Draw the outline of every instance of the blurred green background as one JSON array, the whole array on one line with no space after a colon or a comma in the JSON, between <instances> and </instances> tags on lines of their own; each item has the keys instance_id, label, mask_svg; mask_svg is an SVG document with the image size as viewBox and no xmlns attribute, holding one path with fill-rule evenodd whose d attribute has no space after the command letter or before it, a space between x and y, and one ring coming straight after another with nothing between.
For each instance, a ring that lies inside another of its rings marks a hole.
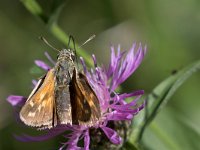
<instances>
[{"instance_id":1,"label":"blurred green background","mask_svg":"<svg viewBox=\"0 0 200 150\"><path fill-rule=\"evenodd\" d=\"M121 45L122 49L126 50L130 48L133 42L140 42L148 47L147 54L141 66L123 85L123 91L129 92L133 90L144 89L147 94L159 83L174 72L182 68L188 64L200 58L200 0L127 0L123 1L111 0L101 0L97 1L91 0L82 1L74 0L67 0L64 8L59 18L58 22L60 26L66 33L74 36L77 43L81 43L88 39L92 34L96 34L96 38L83 47L91 54L95 53L100 64L109 62L110 45ZM9 0L5 1L1 0L0 3L0 149L42 149L56 149L59 144L59 139L49 141L41 143L23 143L16 140L13 136L15 134L19 135L23 133L28 133L33 134L35 130L25 129L14 119L14 113L13 109L6 101L6 97L11 94L22 95L28 95L31 90L31 79L42 76L42 74L35 75L31 74L31 69L34 65L33 63L35 59L46 59L43 52L48 51L55 59L57 54L37 38L42 35L47 38L49 42L59 49L65 46L54 38L48 31L43 22L29 13L20 1L13 1ZM194 128L198 135L200 132L200 92L200 73L196 73L179 89L162 112L157 117L152 123L146 131L143 137L143 143L147 149L179 149L172 141L176 139L177 134L187 137L188 135L182 131L174 130L173 119L177 115ZM51 9L53 1L44 0L39 2L47 14ZM167 132L167 134L174 135L173 138L167 141L165 136L160 135L159 130ZM160 129L155 132L155 125L159 125ZM187 146L180 149L191 149L190 145Z\"/></svg>"}]
</instances>

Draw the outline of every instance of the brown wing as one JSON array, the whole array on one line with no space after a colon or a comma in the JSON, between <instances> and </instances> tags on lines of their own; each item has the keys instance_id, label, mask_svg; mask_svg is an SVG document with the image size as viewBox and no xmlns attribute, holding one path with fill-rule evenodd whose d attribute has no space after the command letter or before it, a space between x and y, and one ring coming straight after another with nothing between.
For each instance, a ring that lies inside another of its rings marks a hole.
<instances>
[{"instance_id":1,"label":"brown wing","mask_svg":"<svg viewBox=\"0 0 200 150\"><path fill-rule=\"evenodd\" d=\"M54 85L55 81L54 70L52 69L50 70L49 70L46 76L47 77L45 77L39 81L37 86L32 92L27 100L25 104L22 108L20 112L20 119L27 125L42 128L50 128L56 125L55 112L55 102Z\"/></svg>"},{"instance_id":2,"label":"brown wing","mask_svg":"<svg viewBox=\"0 0 200 150\"><path fill-rule=\"evenodd\" d=\"M101 115L99 101L95 93L89 84L89 83L85 75L79 72L78 75L75 68L74 71L72 79L72 87L70 92L71 96L72 112L72 114L73 124L86 125L91 126L97 123L98 122Z\"/></svg>"}]
</instances>

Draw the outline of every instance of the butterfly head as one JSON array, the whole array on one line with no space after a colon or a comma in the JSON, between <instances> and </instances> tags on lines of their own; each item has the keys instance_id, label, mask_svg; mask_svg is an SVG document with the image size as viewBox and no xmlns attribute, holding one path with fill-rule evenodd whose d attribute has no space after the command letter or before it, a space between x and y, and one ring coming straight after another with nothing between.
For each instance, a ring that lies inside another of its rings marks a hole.
<instances>
[{"instance_id":1,"label":"butterfly head","mask_svg":"<svg viewBox=\"0 0 200 150\"><path fill-rule=\"evenodd\" d=\"M74 62L76 56L75 55L74 51L71 49L62 49L58 54L57 58L59 59L57 60L62 59L66 59L70 61L73 61Z\"/></svg>"}]
</instances>

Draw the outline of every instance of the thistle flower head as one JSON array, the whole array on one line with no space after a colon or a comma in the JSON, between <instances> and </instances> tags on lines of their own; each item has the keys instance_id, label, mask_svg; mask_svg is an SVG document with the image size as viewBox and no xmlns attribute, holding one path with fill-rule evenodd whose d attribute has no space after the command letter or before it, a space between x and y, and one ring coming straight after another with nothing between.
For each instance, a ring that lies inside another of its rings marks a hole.
<instances>
[{"instance_id":1,"label":"thistle flower head","mask_svg":"<svg viewBox=\"0 0 200 150\"><path fill-rule=\"evenodd\" d=\"M90 84L97 96L99 100L101 113L101 117L99 121L95 125L91 126L75 125L60 125L55 128L48 130L46 134L38 137L34 137L26 135L17 138L21 140L26 141L39 141L46 140L52 137L62 134L67 138L66 142L62 143L61 149L79 150L83 148L85 150L93 149L100 146L106 146L110 147L110 143L121 146L126 139L125 138L132 119L144 106L144 104L138 106L137 102L141 96L145 92L142 90L140 90L129 93L124 93L120 94L115 91L138 67L142 61L147 48L143 48L140 44L136 51L136 44L133 44L130 50L126 52L121 52L120 45L116 52L114 48L115 47L111 47L111 59L108 67L102 66L97 66L97 61L94 54L92 55L94 66L91 70L88 70L82 57L80 58L83 68L85 74ZM21 96L10 95L7 100L14 106L21 105L26 101L26 97ZM35 64L43 69L48 71L51 67L42 61L36 59ZM46 52L45 54L54 65L55 63ZM130 97L132 99L129 103L125 100ZM71 131L66 134L64 132L66 131ZM32 82L35 84L35 81Z\"/></svg>"}]
</instances>

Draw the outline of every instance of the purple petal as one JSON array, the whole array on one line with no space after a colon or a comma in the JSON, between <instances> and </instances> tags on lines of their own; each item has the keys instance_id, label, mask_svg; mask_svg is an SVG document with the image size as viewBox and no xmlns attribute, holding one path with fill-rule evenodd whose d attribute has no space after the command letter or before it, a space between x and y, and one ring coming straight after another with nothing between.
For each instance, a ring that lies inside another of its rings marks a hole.
<instances>
[{"instance_id":1,"label":"purple petal","mask_svg":"<svg viewBox=\"0 0 200 150\"><path fill-rule=\"evenodd\" d=\"M121 98L117 95L114 97L117 97L113 100L115 100L115 103L111 104L110 107L114 109L126 111L132 108L132 106L135 106L136 105L138 100L140 99L141 95L137 96L135 99L128 103L122 99L118 99Z\"/></svg>"},{"instance_id":2,"label":"purple petal","mask_svg":"<svg viewBox=\"0 0 200 150\"><path fill-rule=\"evenodd\" d=\"M126 93L118 95L121 99L125 99L130 97L142 95L144 94L144 90L137 90L139 91L135 91L130 93Z\"/></svg>"},{"instance_id":3,"label":"purple petal","mask_svg":"<svg viewBox=\"0 0 200 150\"><path fill-rule=\"evenodd\" d=\"M100 128L104 131L105 134L112 143L116 144L120 144L122 141L121 137L117 134L118 133L110 128L101 126L103 127Z\"/></svg>"},{"instance_id":4,"label":"purple petal","mask_svg":"<svg viewBox=\"0 0 200 150\"><path fill-rule=\"evenodd\" d=\"M90 141L89 130L86 130L85 134L84 135L84 150L89 150Z\"/></svg>"},{"instance_id":5,"label":"purple petal","mask_svg":"<svg viewBox=\"0 0 200 150\"><path fill-rule=\"evenodd\" d=\"M57 127L52 129L48 131L49 132L43 135L37 136L32 136L24 134L24 135L19 136L15 135L16 139L20 140L18 141L27 142L42 141L47 140L56 136L66 131L67 130L68 130L67 126L59 126Z\"/></svg>"},{"instance_id":6,"label":"purple petal","mask_svg":"<svg viewBox=\"0 0 200 150\"><path fill-rule=\"evenodd\" d=\"M117 68L119 64L121 59L125 53L126 52L122 52L121 54L120 49L120 44L118 47L118 51L117 55L115 55L115 51L113 45L111 48L111 60L108 68L106 72L108 73L106 73L108 78L110 78L117 69Z\"/></svg>"},{"instance_id":7,"label":"purple petal","mask_svg":"<svg viewBox=\"0 0 200 150\"><path fill-rule=\"evenodd\" d=\"M79 137L80 137L82 133L80 132L73 132L72 136L71 136L66 144L68 145L67 148L67 149L72 150L77 150L81 148L76 145L78 145Z\"/></svg>"},{"instance_id":8,"label":"purple petal","mask_svg":"<svg viewBox=\"0 0 200 150\"><path fill-rule=\"evenodd\" d=\"M115 55L114 47L112 45L111 50L111 60L109 66L107 70L107 76L110 77L113 71L113 67L115 63L114 61Z\"/></svg>"},{"instance_id":9,"label":"purple petal","mask_svg":"<svg viewBox=\"0 0 200 150\"><path fill-rule=\"evenodd\" d=\"M45 55L50 62L51 62L54 66L56 62L54 61L48 53L49 52L45 52Z\"/></svg>"},{"instance_id":10,"label":"purple petal","mask_svg":"<svg viewBox=\"0 0 200 150\"><path fill-rule=\"evenodd\" d=\"M7 101L13 106L20 105L24 103L26 103L24 102L28 99L22 96L15 95L11 95L7 97Z\"/></svg>"},{"instance_id":11,"label":"purple petal","mask_svg":"<svg viewBox=\"0 0 200 150\"><path fill-rule=\"evenodd\" d=\"M31 136L25 134L18 136L19 135L15 135L15 138L20 141L25 142L38 142L50 139L51 137L50 136L45 134L46 135L36 136Z\"/></svg>"},{"instance_id":12,"label":"purple petal","mask_svg":"<svg viewBox=\"0 0 200 150\"><path fill-rule=\"evenodd\" d=\"M87 74L88 70L87 72L87 68L84 60L83 57L80 57L80 61L83 67L84 73Z\"/></svg>"},{"instance_id":13,"label":"purple petal","mask_svg":"<svg viewBox=\"0 0 200 150\"><path fill-rule=\"evenodd\" d=\"M123 120L131 120L133 118L133 114L129 113L120 112L116 111L112 111L114 112L108 114L107 116L108 120L112 120L116 121Z\"/></svg>"},{"instance_id":14,"label":"purple petal","mask_svg":"<svg viewBox=\"0 0 200 150\"><path fill-rule=\"evenodd\" d=\"M97 63L95 55L93 54L92 56L94 64L95 69L97 67Z\"/></svg>"},{"instance_id":15,"label":"purple petal","mask_svg":"<svg viewBox=\"0 0 200 150\"><path fill-rule=\"evenodd\" d=\"M32 83L34 87L36 86L38 81L36 80L32 80Z\"/></svg>"},{"instance_id":16,"label":"purple petal","mask_svg":"<svg viewBox=\"0 0 200 150\"><path fill-rule=\"evenodd\" d=\"M138 67L142 61L143 58L146 51L146 46L143 51L143 49L140 43L138 50L134 55L135 47L136 45L134 44L127 54L122 58L123 57L118 57L124 53L120 53L120 51L118 48L118 56L113 55L111 56L111 61L113 63L115 63L115 65L110 65L108 68L112 70L107 70L107 72L109 72L111 74L110 72L113 72L112 76L111 87L110 86L111 91L114 91L118 86L120 84L126 80ZM112 58L112 57L116 57L114 58Z\"/></svg>"},{"instance_id":17,"label":"purple petal","mask_svg":"<svg viewBox=\"0 0 200 150\"><path fill-rule=\"evenodd\" d=\"M117 105L115 106L120 105L124 105L125 107L128 106L128 107L136 105L136 103L144 92L145 91L139 91L141 92L137 91L139 92L128 93L130 94L125 93L120 95L114 94L116 95L112 98L114 102L115 103L111 104L111 108L112 106L113 105ZM127 103L125 100L127 98L134 97L136 96L138 96L134 99L128 104ZM125 109L127 108L122 108Z\"/></svg>"},{"instance_id":18,"label":"purple petal","mask_svg":"<svg viewBox=\"0 0 200 150\"><path fill-rule=\"evenodd\" d=\"M146 99L143 104L138 107L138 108L140 112L146 105L147 103Z\"/></svg>"},{"instance_id":19,"label":"purple petal","mask_svg":"<svg viewBox=\"0 0 200 150\"><path fill-rule=\"evenodd\" d=\"M35 60L35 64L39 67L43 69L48 71L49 69L50 71L51 67L42 61L40 60Z\"/></svg>"}]
</instances>

